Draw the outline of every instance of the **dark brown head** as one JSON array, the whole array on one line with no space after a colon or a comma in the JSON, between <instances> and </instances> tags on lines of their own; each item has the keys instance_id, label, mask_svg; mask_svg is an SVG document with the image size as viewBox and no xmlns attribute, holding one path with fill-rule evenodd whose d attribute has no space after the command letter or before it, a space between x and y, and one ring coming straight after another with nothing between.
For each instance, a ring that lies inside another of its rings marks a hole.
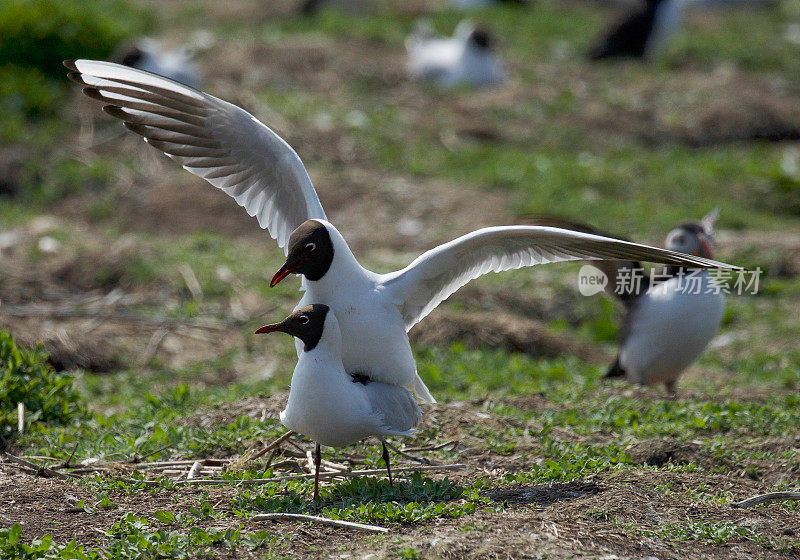
<instances>
[{"instance_id":1,"label":"dark brown head","mask_svg":"<svg viewBox=\"0 0 800 560\"><path fill-rule=\"evenodd\" d=\"M138 47L134 47L129 51L122 57L121 64L125 66L133 67L141 60L144 55L143 51Z\"/></svg>"},{"instance_id":2,"label":"dark brown head","mask_svg":"<svg viewBox=\"0 0 800 560\"><path fill-rule=\"evenodd\" d=\"M712 240L702 225L696 222L685 222L677 226L670 231L666 240L666 248L670 250L702 257L707 258L712 258Z\"/></svg>"},{"instance_id":3,"label":"dark brown head","mask_svg":"<svg viewBox=\"0 0 800 560\"><path fill-rule=\"evenodd\" d=\"M303 274L308 280L317 281L323 277L330 267L333 259L334 249L330 234L325 225L317 220L307 220L292 232L289 240L288 255L284 264L274 276L270 284L272 288L291 273Z\"/></svg>"},{"instance_id":4,"label":"dark brown head","mask_svg":"<svg viewBox=\"0 0 800 560\"><path fill-rule=\"evenodd\" d=\"M494 48L494 40L491 34L487 28L478 26L473 29L470 34L468 40L474 45L482 49L488 50Z\"/></svg>"},{"instance_id":5,"label":"dark brown head","mask_svg":"<svg viewBox=\"0 0 800 560\"><path fill-rule=\"evenodd\" d=\"M284 332L300 339L304 344L304 351L308 352L316 347L322 336L326 317L329 311L329 307L322 304L311 304L298 309L281 322L263 326L254 332L258 334L276 332Z\"/></svg>"}]
</instances>

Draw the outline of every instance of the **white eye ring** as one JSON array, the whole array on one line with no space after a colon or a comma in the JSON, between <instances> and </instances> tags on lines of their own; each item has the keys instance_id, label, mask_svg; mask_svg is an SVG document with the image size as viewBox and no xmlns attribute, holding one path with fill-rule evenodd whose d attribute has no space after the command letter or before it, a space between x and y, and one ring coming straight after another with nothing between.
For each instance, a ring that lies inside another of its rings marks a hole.
<instances>
[{"instance_id":1,"label":"white eye ring","mask_svg":"<svg viewBox=\"0 0 800 560\"><path fill-rule=\"evenodd\" d=\"M298 319L301 324L307 324L309 321L309 317L305 315L301 315Z\"/></svg>"},{"instance_id":2,"label":"white eye ring","mask_svg":"<svg viewBox=\"0 0 800 560\"><path fill-rule=\"evenodd\" d=\"M314 251L316 247L316 244L312 242L305 244L305 249L308 251Z\"/></svg>"}]
</instances>

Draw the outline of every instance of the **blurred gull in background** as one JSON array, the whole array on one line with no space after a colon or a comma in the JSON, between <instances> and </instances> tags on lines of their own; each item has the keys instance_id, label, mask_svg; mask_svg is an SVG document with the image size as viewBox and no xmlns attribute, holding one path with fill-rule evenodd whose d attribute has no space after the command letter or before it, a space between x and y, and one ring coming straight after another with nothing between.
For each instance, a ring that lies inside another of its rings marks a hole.
<instances>
[{"instance_id":1,"label":"blurred gull in background","mask_svg":"<svg viewBox=\"0 0 800 560\"><path fill-rule=\"evenodd\" d=\"M733 8L766 9L774 8L778 3L773 0L645 0L639 6L631 9L608 28L595 42L587 54L593 60L621 58L631 58L649 60L656 58L665 48L670 39L680 29L689 10L703 10Z\"/></svg>"},{"instance_id":2,"label":"blurred gull in background","mask_svg":"<svg viewBox=\"0 0 800 560\"><path fill-rule=\"evenodd\" d=\"M171 49L165 48L160 41L147 37L139 39L133 46L114 57L123 65L153 73L176 81L195 88L202 88L203 76L196 59L200 52L210 47L213 43L213 39L207 32L199 31L193 34L190 44Z\"/></svg>"},{"instance_id":3,"label":"blurred gull in background","mask_svg":"<svg viewBox=\"0 0 800 560\"><path fill-rule=\"evenodd\" d=\"M715 279L705 270L690 269L672 265L655 282L643 275L640 290L623 299L627 313L620 331L620 351L605 377L624 377L633 383L646 384L663 383L669 392L674 393L677 380L681 373L700 356L720 328L725 310L725 295ZM666 249L711 258L714 228L719 212L717 207L699 222L686 222L678 225L669 232L666 239ZM642 267L639 263L627 263L633 269ZM626 263L613 263L618 270Z\"/></svg>"},{"instance_id":4,"label":"blurred gull in background","mask_svg":"<svg viewBox=\"0 0 800 560\"><path fill-rule=\"evenodd\" d=\"M451 0L451 4L455 9L464 10L470 10L491 7L497 5L528 5L528 0Z\"/></svg>"},{"instance_id":5,"label":"blurred gull in background","mask_svg":"<svg viewBox=\"0 0 800 560\"><path fill-rule=\"evenodd\" d=\"M594 60L617 58L628 58L651 59L659 54L668 40L679 28L682 22L687 0L645 0L644 5L632 10L612 25L596 42L587 55Z\"/></svg>"},{"instance_id":6,"label":"blurred gull in background","mask_svg":"<svg viewBox=\"0 0 800 560\"><path fill-rule=\"evenodd\" d=\"M619 260L591 263L609 279L604 289L624 305L626 314L619 331L620 349L617 357L605 377L624 377L632 382L644 385L663 383L669 392L674 393L677 380L681 373L699 357L719 330L725 310L725 296L721 287L707 271L679 266L669 266L660 274L647 274L640 262ZM713 233L720 209L716 208L698 222L684 222L673 228L667 235L666 248L672 251L707 258L712 258ZM608 235L589 226L551 218L538 218L531 223L578 230L599 235Z\"/></svg>"},{"instance_id":7,"label":"blurred gull in background","mask_svg":"<svg viewBox=\"0 0 800 560\"><path fill-rule=\"evenodd\" d=\"M494 41L488 30L465 20L459 23L452 38L434 37L429 23L423 20L417 23L415 31L407 37L405 43L408 54L408 69L411 76L415 78L434 82L442 88L451 88L461 85L476 87L483 87L502 84L507 78L503 64L493 49Z\"/></svg>"},{"instance_id":8,"label":"blurred gull in background","mask_svg":"<svg viewBox=\"0 0 800 560\"><path fill-rule=\"evenodd\" d=\"M314 15L322 9L328 7L333 7L351 13L363 13L367 11L375 5L378 0L304 0L300 5L299 10L301 14L308 15Z\"/></svg>"}]
</instances>

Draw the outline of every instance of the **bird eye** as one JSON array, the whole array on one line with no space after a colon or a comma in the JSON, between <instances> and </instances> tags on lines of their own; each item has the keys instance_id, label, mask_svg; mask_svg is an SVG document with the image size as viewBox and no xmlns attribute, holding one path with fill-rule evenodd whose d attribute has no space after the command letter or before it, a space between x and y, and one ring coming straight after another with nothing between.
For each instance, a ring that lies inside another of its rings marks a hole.
<instances>
[{"instance_id":1,"label":"bird eye","mask_svg":"<svg viewBox=\"0 0 800 560\"><path fill-rule=\"evenodd\" d=\"M316 246L316 244L312 242L305 244L305 250L311 252L315 250Z\"/></svg>"},{"instance_id":2,"label":"bird eye","mask_svg":"<svg viewBox=\"0 0 800 560\"><path fill-rule=\"evenodd\" d=\"M307 324L309 321L309 317L305 315L301 315L298 319L301 324Z\"/></svg>"}]
</instances>

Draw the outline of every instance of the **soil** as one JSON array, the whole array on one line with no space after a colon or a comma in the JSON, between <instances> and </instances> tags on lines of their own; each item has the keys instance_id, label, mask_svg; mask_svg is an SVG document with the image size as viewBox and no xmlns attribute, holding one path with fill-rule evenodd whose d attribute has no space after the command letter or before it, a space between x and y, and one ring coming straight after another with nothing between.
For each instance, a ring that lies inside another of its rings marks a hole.
<instances>
[{"instance_id":1,"label":"soil","mask_svg":"<svg viewBox=\"0 0 800 560\"><path fill-rule=\"evenodd\" d=\"M755 480L745 474L741 466L700 451L697 444L647 439L630 445L628 452L635 463L654 465L695 463L702 468L694 472L653 471L646 469L604 472L568 482L537 485L503 484L502 478L505 473L517 472L536 460L536 449L521 442L511 456L501 456L487 449L484 434L522 421L478 409L480 402L426 406L424 430L434 425L440 430L438 441L456 440L457 461L467 466L446 476L456 484L472 481L476 475L488 478L492 488L482 493L489 503L463 519L438 519L432 522L391 528L397 538L380 540L341 529L291 522L268 522L268 530L292 535L285 552L303 555L338 550L340 554L391 556L399 547L413 546L423 558L617 558L702 559L764 557L763 545L738 535L714 546L691 540L663 539L658 532L683 528L693 523L730 523L756 531L775 545L786 544L800 534L796 513L774 504L754 509L735 509L729 504L697 496L698 488L707 488L712 495L728 492L735 501L768 491L776 481L769 476ZM25 539L51 534L60 542L74 539L81 544L99 546L106 539L104 532L127 511L143 516L161 510L184 512L202 490L182 486L169 492L157 491L135 494L116 491L108 496L118 507L87 513L74 507L80 498L92 505L97 499L88 488L67 481L39 478L3 464L0 468L0 503L6 504L0 516L4 523L22 523ZM183 419L186 425L206 426L229 421L242 413L257 418L276 414L285 401L286 392L263 398L252 398L210 409ZM225 509L235 492L228 487L204 487L216 509ZM765 450L800 448L800 437L754 444ZM798 468L777 460L773 472L783 472L784 483L800 483ZM236 527L238 518L222 518L201 525L219 528ZM784 547L770 550L768 558L793 558L797 555ZM230 551L219 550L221 557L256 557L242 547L232 556ZM554 405L542 399L527 404L540 408ZM569 442L572 437L566 430L552 434ZM245 530L264 528L264 524L245 522Z\"/></svg>"}]
</instances>

